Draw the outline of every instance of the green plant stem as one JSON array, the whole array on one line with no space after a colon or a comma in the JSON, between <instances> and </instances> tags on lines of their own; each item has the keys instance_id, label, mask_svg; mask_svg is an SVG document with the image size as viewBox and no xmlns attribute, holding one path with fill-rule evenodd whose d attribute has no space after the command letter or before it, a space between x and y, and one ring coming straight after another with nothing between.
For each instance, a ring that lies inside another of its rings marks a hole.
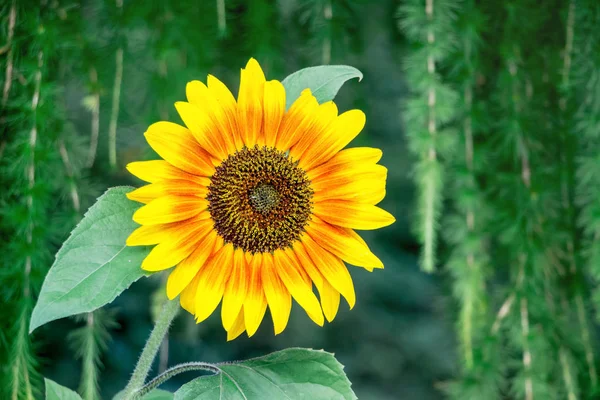
<instances>
[{"instance_id":1,"label":"green plant stem","mask_svg":"<svg viewBox=\"0 0 600 400\"><path fill-rule=\"evenodd\" d=\"M181 373L200 370L212 372L216 374L221 372L220 368L212 364L201 362L191 362L177 365L167 370L163 373L153 379L145 385L138 391L133 394L133 399L139 399L171 378Z\"/></svg>"},{"instance_id":2,"label":"green plant stem","mask_svg":"<svg viewBox=\"0 0 600 400\"><path fill-rule=\"evenodd\" d=\"M167 332L171 323L177 314L179 307L179 301L168 301L165 305L161 314L159 315L154 328L150 336L147 341L133 373L132 376L123 393L122 399L127 400L134 398L133 395L143 387L144 383L163 340Z\"/></svg>"}]
</instances>

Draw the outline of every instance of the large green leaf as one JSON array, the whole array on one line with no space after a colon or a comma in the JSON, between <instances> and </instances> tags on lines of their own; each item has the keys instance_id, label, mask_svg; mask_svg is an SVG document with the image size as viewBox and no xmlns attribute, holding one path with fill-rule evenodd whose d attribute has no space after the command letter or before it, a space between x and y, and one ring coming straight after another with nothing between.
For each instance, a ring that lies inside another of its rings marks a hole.
<instances>
[{"instance_id":1,"label":"large green leaf","mask_svg":"<svg viewBox=\"0 0 600 400\"><path fill-rule=\"evenodd\" d=\"M354 78L362 79L363 75L359 70L353 67L341 65L330 65L305 68L294 73L285 78L282 83L286 91L286 110L298 98L303 90L309 88L320 104L334 99L342 85L347 81Z\"/></svg>"},{"instance_id":2,"label":"large green leaf","mask_svg":"<svg viewBox=\"0 0 600 400\"><path fill-rule=\"evenodd\" d=\"M143 396L141 400L171 400L174 398L174 394L170 392L158 389L156 389Z\"/></svg>"},{"instance_id":3,"label":"large green leaf","mask_svg":"<svg viewBox=\"0 0 600 400\"><path fill-rule=\"evenodd\" d=\"M46 391L45 400L81 400L81 397L75 392L48 379L44 379L45 385L45 393Z\"/></svg>"},{"instance_id":4,"label":"large green leaf","mask_svg":"<svg viewBox=\"0 0 600 400\"><path fill-rule=\"evenodd\" d=\"M343 371L343 366L336 360L332 354L323 351L295 348L290 348L261 357L240 362L215 364L221 371L217 374L200 377L182 386L175 394L175 400L211 400L215 399L242 400L262 400L266 399L279 400L295 400L299 399L314 400L345 400L356 399L349 381Z\"/></svg>"},{"instance_id":5,"label":"large green leaf","mask_svg":"<svg viewBox=\"0 0 600 400\"><path fill-rule=\"evenodd\" d=\"M105 192L89 210L56 255L56 260L45 278L38 301L33 311L30 324L30 332L48 322L61 318L97 309L111 302L122 292L146 273L140 267L142 261L148 253L149 247L126 247L125 242L130 233L138 226L132 219L132 215L139 206L124 195L133 189L129 187L114 187Z\"/></svg>"}]
</instances>

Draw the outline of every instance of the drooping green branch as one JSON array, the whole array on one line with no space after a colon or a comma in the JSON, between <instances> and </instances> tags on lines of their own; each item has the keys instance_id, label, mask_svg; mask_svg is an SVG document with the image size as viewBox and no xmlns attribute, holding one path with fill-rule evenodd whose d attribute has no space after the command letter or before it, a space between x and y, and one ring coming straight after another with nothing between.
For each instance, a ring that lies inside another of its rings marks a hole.
<instances>
[{"instance_id":1,"label":"drooping green branch","mask_svg":"<svg viewBox=\"0 0 600 400\"><path fill-rule=\"evenodd\" d=\"M108 135L109 141L108 145L109 153L109 164L112 169L116 169L117 165L116 145L117 125L120 107L121 88L123 76L123 65L124 49L122 44L120 44L115 53L115 73L113 87L112 104ZM116 4L119 15L122 15L123 9L123 0L116 0Z\"/></svg>"},{"instance_id":2,"label":"drooping green branch","mask_svg":"<svg viewBox=\"0 0 600 400\"><path fill-rule=\"evenodd\" d=\"M474 348L485 324L487 296L485 289L485 270L488 260L486 245L486 203L477 181L477 166L475 160L475 148L474 137L482 127L481 113L477 113L473 105L473 101L477 87L477 75L481 67L479 60L479 48L482 42L480 37L482 16L473 1L463 3L458 10L460 20L456 34L459 40L454 62L455 72L452 77L461 93L461 101L456 104L461 111L461 120L459 124L462 133L463 155L457 157L451 173L451 195L456 213L449 217L444 228L446 241L453 245L453 250L447 265L454 279L454 293L460 304L458 327L463 355L464 366L469 371L474 365Z\"/></svg>"},{"instance_id":3,"label":"drooping green branch","mask_svg":"<svg viewBox=\"0 0 600 400\"><path fill-rule=\"evenodd\" d=\"M98 87L98 75L95 67L90 67L89 75L92 88L92 92L89 97L90 101L88 105L92 115L91 123L90 140L87 163L87 167L90 168L93 166L96 156L100 126L100 96Z\"/></svg>"},{"instance_id":4,"label":"drooping green branch","mask_svg":"<svg viewBox=\"0 0 600 400\"><path fill-rule=\"evenodd\" d=\"M80 385L80 392L83 398L88 400L100 399L98 383L98 369L100 362L100 356L101 350L97 338L98 334L96 333L97 327L96 319L93 312L87 314L85 329L85 336L82 348L82 377Z\"/></svg>"},{"instance_id":5,"label":"drooping green branch","mask_svg":"<svg viewBox=\"0 0 600 400\"><path fill-rule=\"evenodd\" d=\"M44 53L41 49L37 54L37 68L34 74L34 89L31 101L31 127L29 131L28 146L29 159L24 172L26 178L28 191L25 200L27 210L31 217L28 221L25 234L26 244L31 247L33 240L34 220L33 216L34 198L32 191L36 182L36 172L35 155L38 138L38 127L37 112L40 100L40 91L42 79L42 69L44 65ZM27 400L34 400L32 385L30 378L31 362L32 358L31 354L27 324L30 311L30 307L23 307L19 317L19 328L16 334L13 351L14 355L12 379L12 400L20 399L20 394L24 387L24 395ZM25 304L31 304L31 288L30 277L33 266L32 254L27 254L24 261L23 272L23 296Z\"/></svg>"},{"instance_id":6,"label":"drooping green branch","mask_svg":"<svg viewBox=\"0 0 600 400\"><path fill-rule=\"evenodd\" d=\"M73 209L78 216L81 210L81 203L76 181L75 182L74 169L72 163L71 163L67 149L65 145L64 139L61 138L58 143L59 153L61 157L65 171L65 173L69 183L69 191L73 208Z\"/></svg>"},{"instance_id":7,"label":"drooping green branch","mask_svg":"<svg viewBox=\"0 0 600 400\"><path fill-rule=\"evenodd\" d=\"M522 2L512 1L490 6L488 10L496 16L501 32L490 32L488 51L492 54L497 47L501 49L498 69L492 75L494 90L490 97L492 104L494 138L489 144L491 164L487 166L485 177L490 188L488 198L494 213L491 225L498 240L496 254L503 253L501 263L508 266L511 313L507 313L505 330L499 330L500 324L493 323L492 330L506 336L509 351L503 356L502 373L510 379L510 389L516 398L531 400L543 398L556 391L555 382L561 382L554 374L561 370L558 354L561 345L554 332L558 331L559 313L554 312L553 290L556 277L548 253L554 242L550 233L556 231L556 192L553 185L547 184L559 178L559 168L545 168L555 156L554 142L545 139L554 127L540 116L553 111L553 103L546 102L552 90L545 77L546 50L551 53L555 42L540 50L529 39L545 31L552 20L544 13L535 14L531 6Z\"/></svg>"},{"instance_id":8,"label":"drooping green branch","mask_svg":"<svg viewBox=\"0 0 600 400\"><path fill-rule=\"evenodd\" d=\"M84 400L92 400L101 399L98 385L100 368L102 368L101 355L106 349L110 340L110 336L109 331L117 325L112 314L103 309L100 309L93 312L82 315L81 319L84 321L84 325L69 334L69 339L77 357L81 358L82 364L82 368L79 392Z\"/></svg>"},{"instance_id":9,"label":"drooping green branch","mask_svg":"<svg viewBox=\"0 0 600 400\"><path fill-rule=\"evenodd\" d=\"M457 117L455 105L457 95L449 85L445 83L436 66L445 62L452 53L455 33L452 28L454 17L454 3L444 0L427 0L424 6L421 1L411 0L400 6L400 26L415 48L407 58L406 67L408 81L413 85L411 89L412 95L406 104L405 115L410 149L418 159L415 170L415 179L418 190L418 205L417 232L422 245L421 266L424 271L432 273L436 264L436 250L439 221L443 195L444 169L440 159L440 150L444 150L444 141L448 142L449 132L445 132L446 124Z\"/></svg>"},{"instance_id":10,"label":"drooping green branch","mask_svg":"<svg viewBox=\"0 0 600 400\"><path fill-rule=\"evenodd\" d=\"M565 123L570 127L566 141L577 141L576 160L570 159L572 167L575 171L573 179L575 187L570 197L575 204L582 208L577 223L584 233L579 254L575 256L573 265L574 273L578 280L575 290L575 301L576 313L581 332L581 336L586 358L588 377L591 387L589 392L598 393L598 380L590 327L588 325L583 294L585 289L585 276L589 274L594 278L595 284L592 299L598 316L600 308L600 292L597 285L600 280L600 209L598 198L600 191L600 171L598 167L598 154L597 149L600 144L598 133L598 124L600 120L600 100L598 96L600 89L600 61L597 56L600 46L600 36L597 27L600 22L600 6L597 2L584 0L571 3L569 23L572 30L571 37L573 49L572 54L565 54L565 63L571 67L569 74L565 73L563 88L569 96L564 96L563 107L570 117ZM583 261L580 266L576 265L579 258Z\"/></svg>"},{"instance_id":11,"label":"drooping green branch","mask_svg":"<svg viewBox=\"0 0 600 400\"><path fill-rule=\"evenodd\" d=\"M562 77L560 91L559 107L561 112L561 136L562 140L561 163L562 168L561 179L561 185L562 203L567 231L566 238L566 261L568 273L577 283L574 288L574 298L578 323L580 328L583 347L585 353L589 380L593 391L597 388L597 377L594 353L584 306L584 290L583 276L580 270L578 253L579 249L576 242L578 234L576 218L575 189L575 154L578 143L578 137L576 133L570 132L572 108L569 103L571 89L572 62L576 13L581 11L576 8L576 2L572 0L569 2L566 22L565 45L563 53ZM568 357L561 352L561 362L567 365ZM565 374L565 383L567 387L575 387L570 382ZM568 390L575 397L575 390Z\"/></svg>"},{"instance_id":12,"label":"drooping green branch","mask_svg":"<svg viewBox=\"0 0 600 400\"><path fill-rule=\"evenodd\" d=\"M11 395L12 400L24 399L29 400L35 400L34 391L31 375L31 371L35 368L36 364L31 347L31 343L29 339L27 326L31 310L31 299L27 299L18 316L17 324L18 328L15 335L12 352L12 357L11 376L12 380Z\"/></svg>"},{"instance_id":13,"label":"drooping green branch","mask_svg":"<svg viewBox=\"0 0 600 400\"><path fill-rule=\"evenodd\" d=\"M13 41L16 19L17 10L16 9L16 0L12 0L9 15L7 38L6 44L2 48L2 50L7 50L7 54L5 76L2 99L2 107L5 107L7 103L13 78L13 70L14 66L13 61L14 56Z\"/></svg>"},{"instance_id":14,"label":"drooping green branch","mask_svg":"<svg viewBox=\"0 0 600 400\"><path fill-rule=\"evenodd\" d=\"M311 53L311 59L316 63L327 65L346 52L349 44L352 45L355 34L354 28L359 22L354 9L356 2L349 0L303 0L299 2L300 7L297 13L301 24L306 28L307 38L309 42L309 47L306 51Z\"/></svg>"},{"instance_id":15,"label":"drooping green branch","mask_svg":"<svg viewBox=\"0 0 600 400\"><path fill-rule=\"evenodd\" d=\"M331 61L331 48L332 44L331 31L331 22L333 15L333 10L331 2L333 0L325 0L323 7L323 18L326 24L327 28L326 27L327 32L322 44L321 59L322 64L325 65L329 64Z\"/></svg>"}]
</instances>

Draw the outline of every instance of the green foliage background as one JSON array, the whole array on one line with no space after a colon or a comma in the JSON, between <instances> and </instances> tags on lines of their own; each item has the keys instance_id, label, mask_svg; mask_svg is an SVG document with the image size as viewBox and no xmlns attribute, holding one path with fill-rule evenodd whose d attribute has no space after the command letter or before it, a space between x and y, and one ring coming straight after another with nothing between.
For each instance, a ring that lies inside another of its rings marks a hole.
<instances>
[{"instance_id":1,"label":"green foliage background","mask_svg":"<svg viewBox=\"0 0 600 400\"><path fill-rule=\"evenodd\" d=\"M226 342L218 313L198 326L189 314L178 317L155 369L190 360L219 361L249 358L287 347L321 348L337 354L360 399L591 399L598 395L598 335L600 195L600 5L594 0L511 1L391 0L214 0L200 1L6 0L0 3L0 55L2 102L0 118L0 348L0 399L40 398L43 376L81 392L85 399L109 398L124 386L151 327L154 311L164 300L163 275L141 280L106 308L84 316L50 323L28 336L28 319L41 284L58 248L84 212L107 187L123 184L140 185L123 168L130 161L155 158L141 135L149 124L158 120L180 121L172 104L185 98L185 83L214 73L236 93L240 70L251 56L257 58L270 78L281 78L305 66L324 64L350 64L364 72L364 81L347 83L336 100L341 109L362 108L367 115L367 127L353 144L383 148L383 164L389 168L388 194L381 206L397 217L396 225L363 235L387 266L383 272L352 271L359 301L353 311L342 310L334 322L319 329L295 306L287 330L275 338L267 320L254 338ZM188 373L162 386L172 391L195 375ZM112 134L116 139L115 166L109 150Z\"/></svg>"}]
</instances>

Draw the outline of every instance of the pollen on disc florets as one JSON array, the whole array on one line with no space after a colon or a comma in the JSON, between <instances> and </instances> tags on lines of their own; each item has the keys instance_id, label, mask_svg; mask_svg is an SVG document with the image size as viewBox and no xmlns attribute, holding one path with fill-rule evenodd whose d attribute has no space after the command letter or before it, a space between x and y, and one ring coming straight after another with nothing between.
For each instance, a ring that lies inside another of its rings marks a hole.
<instances>
[{"instance_id":1,"label":"pollen on disc florets","mask_svg":"<svg viewBox=\"0 0 600 400\"><path fill-rule=\"evenodd\" d=\"M293 242L299 239L311 215L313 191L306 173L285 153L273 148L256 146L252 148L245 148L231 155L217 167L208 189L209 211L214 222L215 229L225 241L250 253L270 252L291 246Z\"/></svg>"}]
</instances>

